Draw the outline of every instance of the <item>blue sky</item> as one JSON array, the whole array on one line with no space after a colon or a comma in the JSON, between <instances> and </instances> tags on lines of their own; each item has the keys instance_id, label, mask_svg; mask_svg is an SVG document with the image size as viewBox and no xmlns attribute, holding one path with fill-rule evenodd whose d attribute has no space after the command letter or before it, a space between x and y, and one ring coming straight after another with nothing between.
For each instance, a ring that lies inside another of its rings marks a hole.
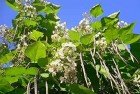
<instances>
[{"instance_id":1,"label":"blue sky","mask_svg":"<svg viewBox=\"0 0 140 94\"><path fill-rule=\"evenodd\" d=\"M62 21L67 22L67 27L70 28L73 26L76 26L82 18L82 14L85 12L89 12L90 8L95 5L97 4L101 4L104 10L104 15L106 15L106 16L114 12L119 11L121 12L120 17L120 19L129 23L133 22L137 23L136 24L134 31L135 33L139 33L140 35L140 1L138 0L47 0L49 1L62 6L61 7L59 14L59 18L60 17ZM16 13L16 12L12 10L5 4L5 0L0 0L0 25L3 24L7 24L5 25L11 26L11 20L15 17Z\"/></svg>"}]
</instances>

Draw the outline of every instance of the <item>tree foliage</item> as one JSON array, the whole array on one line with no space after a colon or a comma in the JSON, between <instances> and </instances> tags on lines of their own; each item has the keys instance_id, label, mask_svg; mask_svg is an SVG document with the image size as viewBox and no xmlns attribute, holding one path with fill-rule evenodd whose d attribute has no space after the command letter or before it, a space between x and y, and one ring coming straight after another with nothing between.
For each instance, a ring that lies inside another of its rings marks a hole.
<instances>
[{"instance_id":1,"label":"tree foliage","mask_svg":"<svg viewBox=\"0 0 140 94\"><path fill-rule=\"evenodd\" d=\"M93 6L90 11L90 15L85 14L85 17L81 20L77 26L71 29L66 29L66 23L61 23L57 15L59 10L60 6L51 3L44 0L6 0L7 5L18 12L17 16L13 19L11 28L9 28L4 25L0 25L0 36L2 41L0 45L0 94L140 94L140 64L139 47L140 34L133 34L134 23L130 24L119 20L119 12L116 12L108 16L102 17L99 17L103 14L103 10L100 4Z\"/></svg>"}]
</instances>

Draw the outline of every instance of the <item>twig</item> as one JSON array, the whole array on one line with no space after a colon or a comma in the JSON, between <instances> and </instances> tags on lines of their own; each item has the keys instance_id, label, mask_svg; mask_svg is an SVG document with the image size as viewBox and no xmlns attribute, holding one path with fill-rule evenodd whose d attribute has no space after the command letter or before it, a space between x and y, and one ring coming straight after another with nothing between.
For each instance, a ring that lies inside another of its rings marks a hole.
<instances>
[{"instance_id":1,"label":"twig","mask_svg":"<svg viewBox=\"0 0 140 94\"><path fill-rule=\"evenodd\" d=\"M37 79L35 75L34 80L34 94L38 94L37 85Z\"/></svg>"},{"instance_id":2,"label":"twig","mask_svg":"<svg viewBox=\"0 0 140 94\"><path fill-rule=\"evenodd\" d=\"M125 94L130 94L130 93L122 78L119 70L118 66L115 61L114 58L112 59L115 65L117 72L117 74L122 84L121 83L122 87L122 88Z\"/></svg>"},{"instance_id":3,"label":"twig","mask_svg":"<svg viewBox=\"0 0 140 94\"><path fill-rule=\"evenodd\" d=\"M47 80L45 84L46 88L46 94L50 94L48 92L48 85Z\"/></svg>"},{"instance_id":4,"label":"twig","mask_svg":"<svg viewBox=\"0 0 140 94\"><path fill-rule=\"evenodd\" d=\"M27 86L27 94L30 94L30 80Z\"/></svg>"},{"instance_id":5,"label":"twig","mask_svg":"<svg viewBox=\"0 0 140 94\"><path fill-rule=\"evenodd\" d=\"M87 75L85 70L84 63L82 57L82 53L80 53L80 57L81 65L83 71L84 77L87 87L89 87Z\"/></svg>"},{"instance_id":6,"label":"twig","mask_svg":"<svg viewBox=\"0 0 140 94\"><path fill-rule=\"evenodd\" d=\"M98 52L96 52L99 57L103 62L100 61L101 65L103 65L106 70L107 72L108 70L109 77L114 83L117 89L119 94L121 94L118 84L112 76L109 71L108 67L106 66L105 62L101 56Z\"/></svg>"}]
</instances>

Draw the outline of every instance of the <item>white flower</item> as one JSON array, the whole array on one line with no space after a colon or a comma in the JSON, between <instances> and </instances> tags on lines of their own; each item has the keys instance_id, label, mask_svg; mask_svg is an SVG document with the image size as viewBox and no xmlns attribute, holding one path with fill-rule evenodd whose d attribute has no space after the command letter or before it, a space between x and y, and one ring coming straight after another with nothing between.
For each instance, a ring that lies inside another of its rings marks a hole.
<instances>
[{"instance_id":1,"label":"white flower","mask_svg":"<svg viewBox=\"0 0 140 94\"><path fill-rule=\"evenodd\" d=\"M122 28L128 26L128 23L123 21L121 21L117 23L118 27Z\"/></svg>"},{"instance_id":2,"label":"white flower","mask_svg":"<svg viewBox=\"0 0 140 94\"><path fill-rule=\"evenodd\" d=\"M28 46L28 45L25 41L23 44L24 46Z\"/></svg>"},{"instance_id":3,"label":"white flower","mask_svg":"<svg viewBox=\"0 0 140 94\"><path fill-rule=\"evenodd\" d=\"M102 37L101 40L105 41L107 39L104 37Z\"/></svg>"},{"instance_id":4,"label":"white flower","mask_svg":"<svg viewBox=\"0 0 140 94\"><path fill-rule=\"evenodd\" d=\"M19 43L17 46L17 50L19 50L21 46Z\"/></svg>"},{"instance_id":5,"label":"white flower","mask_svg":"<svg viewBox=\"0 0 140 94\"><path fill-rule=\"evenodd\" d=\"M56 73L62 70L62 68L63 64L62 64L60 59L57 59L53 61L48 65L47 64L48 70L48 71L54 75L56 75Z\"/></svg>"},{"instance_id":6,"label":"white flower","mask_svg":"<svg viewBox=\"0 0 140 94\"><path fill-rule=\"evenodd\" d=\"M51 62L50 65L53 65L58 66L60 64L61 60L59 59L56 60Z\"/></svg>"},{"instance_id":7,"label":"white flower","mask_svg":"<svg viewBox=\"0 0 140 94\"><path fill-rule=\"evenodd\" d=\"M21 36L20 40L22 41L23 40L26 38L26 35L22 35L24 36Z\"/></svg>"},{"instance_id":8,"label":"white flower","mask_svg":"<svg viewBox=\"0 0 140 94\"><path fill-rule=\"evenodd\" d=\"M85 18L83 19L79 22L79 25L85 24L83 25L89 25L90 23L88 19Z\"/></svg>"},{"instance_id":9,"label":"white flower","mask_svg":"<svg viewBox=\"0 0 140 94\"><path fill-rule=\"evenodd\" d=\"M54 41L58 41L62 38L57 34L53 34L52 36L51 34L51 39Z\"/></svg>"},{"instance_id":10,"label":"white flower","mask_svg":"<svg viewBox=\"0 0 140 94\"><path fill-rule=\"evenodd\" d=\"M101 34L101 32L97 32L99 33L95 34L95 38L98 38Z\"/></svg>"},{"instance_id":11,"label":"white flower","mask_svg":"<svg viewBox=\"0 0 140 94\"><path fill-rule=\"evenodd\" d=\"M62 48L69 47L73 49L73 51L76 51L76 46L71 42L67 42L69 43L64 43L62 44Z\"/></svg>"}]
</instances>

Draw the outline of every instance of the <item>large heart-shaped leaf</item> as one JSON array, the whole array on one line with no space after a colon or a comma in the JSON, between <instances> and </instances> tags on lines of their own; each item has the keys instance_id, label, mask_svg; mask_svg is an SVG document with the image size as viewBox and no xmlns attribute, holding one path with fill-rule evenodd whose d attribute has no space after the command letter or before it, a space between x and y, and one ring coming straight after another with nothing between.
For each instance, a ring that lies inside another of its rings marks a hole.
<instances>
[{"instance_id":1,"label":"large heart-shaped leaf","mask_svg":"<svg viewBox=\"0 0 140 94\"><path fill-rule=\"evenodd\" d=\"M46 47L42 42L38 41L34 43L33 43L30 45L29 45L25 51L25 55L29 58L32 60L30 61L37 62L38 60L38 59L47 57L46 56Z\"/></svg>"}]
</instances>

